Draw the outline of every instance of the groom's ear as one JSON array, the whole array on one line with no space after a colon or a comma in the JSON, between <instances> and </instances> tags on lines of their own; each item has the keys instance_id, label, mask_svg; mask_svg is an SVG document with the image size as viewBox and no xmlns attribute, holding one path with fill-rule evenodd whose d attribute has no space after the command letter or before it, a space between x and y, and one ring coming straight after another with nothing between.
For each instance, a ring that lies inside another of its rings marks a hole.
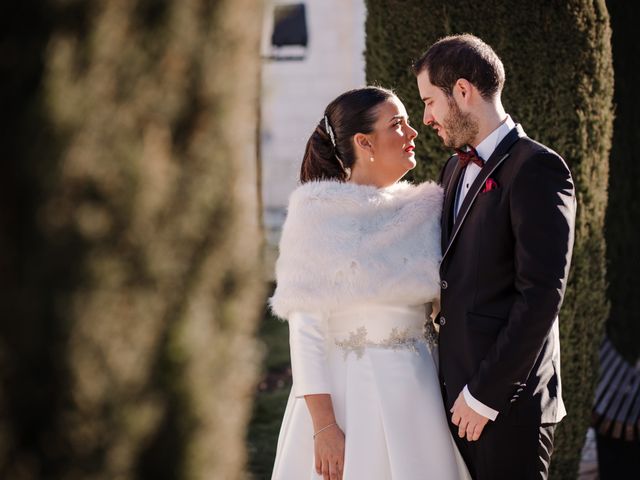
<instances>
[{"instance_id":1,"label":"groom's ear","mask_svg":"<svg viewBox=\"0 0 640 480\"><path fill-rule=\"evenodd\" d=\"M463 78L459 78L456 82L453 89L455 95L456 93L461 101L466 102L468 101L470 96L472 92L473 86L469 81Z\"/></svg>"}]
</instances>

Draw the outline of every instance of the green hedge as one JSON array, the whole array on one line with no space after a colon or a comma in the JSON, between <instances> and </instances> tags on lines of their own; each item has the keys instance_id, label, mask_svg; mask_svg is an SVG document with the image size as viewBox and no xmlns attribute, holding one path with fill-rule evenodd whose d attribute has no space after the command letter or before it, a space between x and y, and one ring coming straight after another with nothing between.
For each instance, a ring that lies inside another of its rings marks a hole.
<instances>
[{"instance_id":1,"label":"green hedge","mask_svg":"<svg viewBox=\"0 0 640 480\"><path fill-rule=\"evenodd\" d=\"M612 130L613 113L612 108L613 80L609 18L604 1L571 0L566 2L490 1L463 0L454 2L402 0L367 0L366 47L367 82L393 87L406 104L414 125L421 125L422 107L409 65L433 42L446 34L468 32L478 35L494 48L505 64L506 82L503 99L506 108L530 136L550 146L566 159L572 170L577 187L578 209L573 263L560 323L561 327L563 388L569 415L558 428L552 467L552 478L575 478L581 449L589 422L593 391L597 373L597 349L608 312L605 277L604 215L607 202L608 161ZM433 132L422 127L417 142L419 165L413 172L414 179L435 178L448 155Z\"/></svg>"},{"instance_id":2,"label":"green hedge","mask_svg":"<svg viewBox=\"0 0 640 480\"><path fill-rule=\"evenodd\" d=\"M640 188L640 116L638 112L640 105L636 88L640 79L637 63L640 56L640 42L637 35L637 20L640 15L640 3L620 0L608 0L607 4L611 15L613 56L615 75L615 94L616 114L612 148L610 157L609 198L605 227L608 266L607 273L611 311L607 326L607 331L615 346L629 362L635 363L640 357L640 322L637 317L640 310L640 282L638 278L638 267L640 263L640 254L638 229L640 225L640 202L638 195Z\"/></svg>"}]
</instances>

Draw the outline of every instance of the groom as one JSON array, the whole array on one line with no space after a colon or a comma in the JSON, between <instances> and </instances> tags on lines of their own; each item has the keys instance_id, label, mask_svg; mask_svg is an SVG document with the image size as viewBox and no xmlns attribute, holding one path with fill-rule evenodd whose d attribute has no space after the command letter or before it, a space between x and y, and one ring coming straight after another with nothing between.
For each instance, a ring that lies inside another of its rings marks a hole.
<instances>
[{"instance_id":1,"label":"groom","mask_svg":"<svg viewBox=\"0 0 640 480\"><path fill-rule=\"evenodd\" d=\"M566 286L573 244L575 211L574 187L569 169L561 157L551 149L529 138L505 111L500 100L505 77L503 64L494 51L479 38L467 34L445 37L433 45L414 65L419 91L424 104L423 122L434 129L445 145L457 151L446 163L439 179L445 190L442 221L441 310L436 320L440 327L440 378L445 404L451 413L450 427L474 480L547 479L555 426L566 414L561 394L558 316Z\"/></svg>"}]
</instances>

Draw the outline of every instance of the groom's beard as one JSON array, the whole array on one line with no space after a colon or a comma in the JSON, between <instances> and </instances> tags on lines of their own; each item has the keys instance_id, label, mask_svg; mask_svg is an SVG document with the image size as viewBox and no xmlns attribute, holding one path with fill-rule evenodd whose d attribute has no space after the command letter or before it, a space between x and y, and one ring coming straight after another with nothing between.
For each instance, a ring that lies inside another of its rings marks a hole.
<instances>
[{"instance_id":1,"label":"groom's beard","mask_svg":"<svg viewBox=\"0 0 640 480\"><path fill-rule=\"evenodd\" d=\"M470 113L466 113L462 112L453 97L448 97L449 111L443 122L443 126L447 134L447 138L444 145L450 148L461 148L467 145L471 145L473 141L476 137L479 131L478 122L472 117Z\"/></svg>"}]
</instances>

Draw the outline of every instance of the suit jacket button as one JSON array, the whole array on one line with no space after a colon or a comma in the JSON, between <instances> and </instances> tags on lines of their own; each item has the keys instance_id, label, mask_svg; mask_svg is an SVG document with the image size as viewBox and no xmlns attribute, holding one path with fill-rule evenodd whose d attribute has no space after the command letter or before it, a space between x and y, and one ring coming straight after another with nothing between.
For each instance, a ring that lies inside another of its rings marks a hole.
<instances>
[{"instance_id":1,"label":"suit jacket button","mask_svg":"<svg viewBox=\"0 0 640 480\"><path fill-rule=\"evenodd\" d=\"M441 288L444 290L448 288L448 284L447 281L443 280L441 282Z\"/></svg>"},{"instance_id":2,"label":"suit jacket button","mask_svg":"<svg viewBox=\"0 0 640 480\"><path fill-rule=\"evenodd\" d=\"M446 324L446 320L444 316L441 316L440 319L439 324L440 326L444 326Z\"/></svg>"}]
</instances>

